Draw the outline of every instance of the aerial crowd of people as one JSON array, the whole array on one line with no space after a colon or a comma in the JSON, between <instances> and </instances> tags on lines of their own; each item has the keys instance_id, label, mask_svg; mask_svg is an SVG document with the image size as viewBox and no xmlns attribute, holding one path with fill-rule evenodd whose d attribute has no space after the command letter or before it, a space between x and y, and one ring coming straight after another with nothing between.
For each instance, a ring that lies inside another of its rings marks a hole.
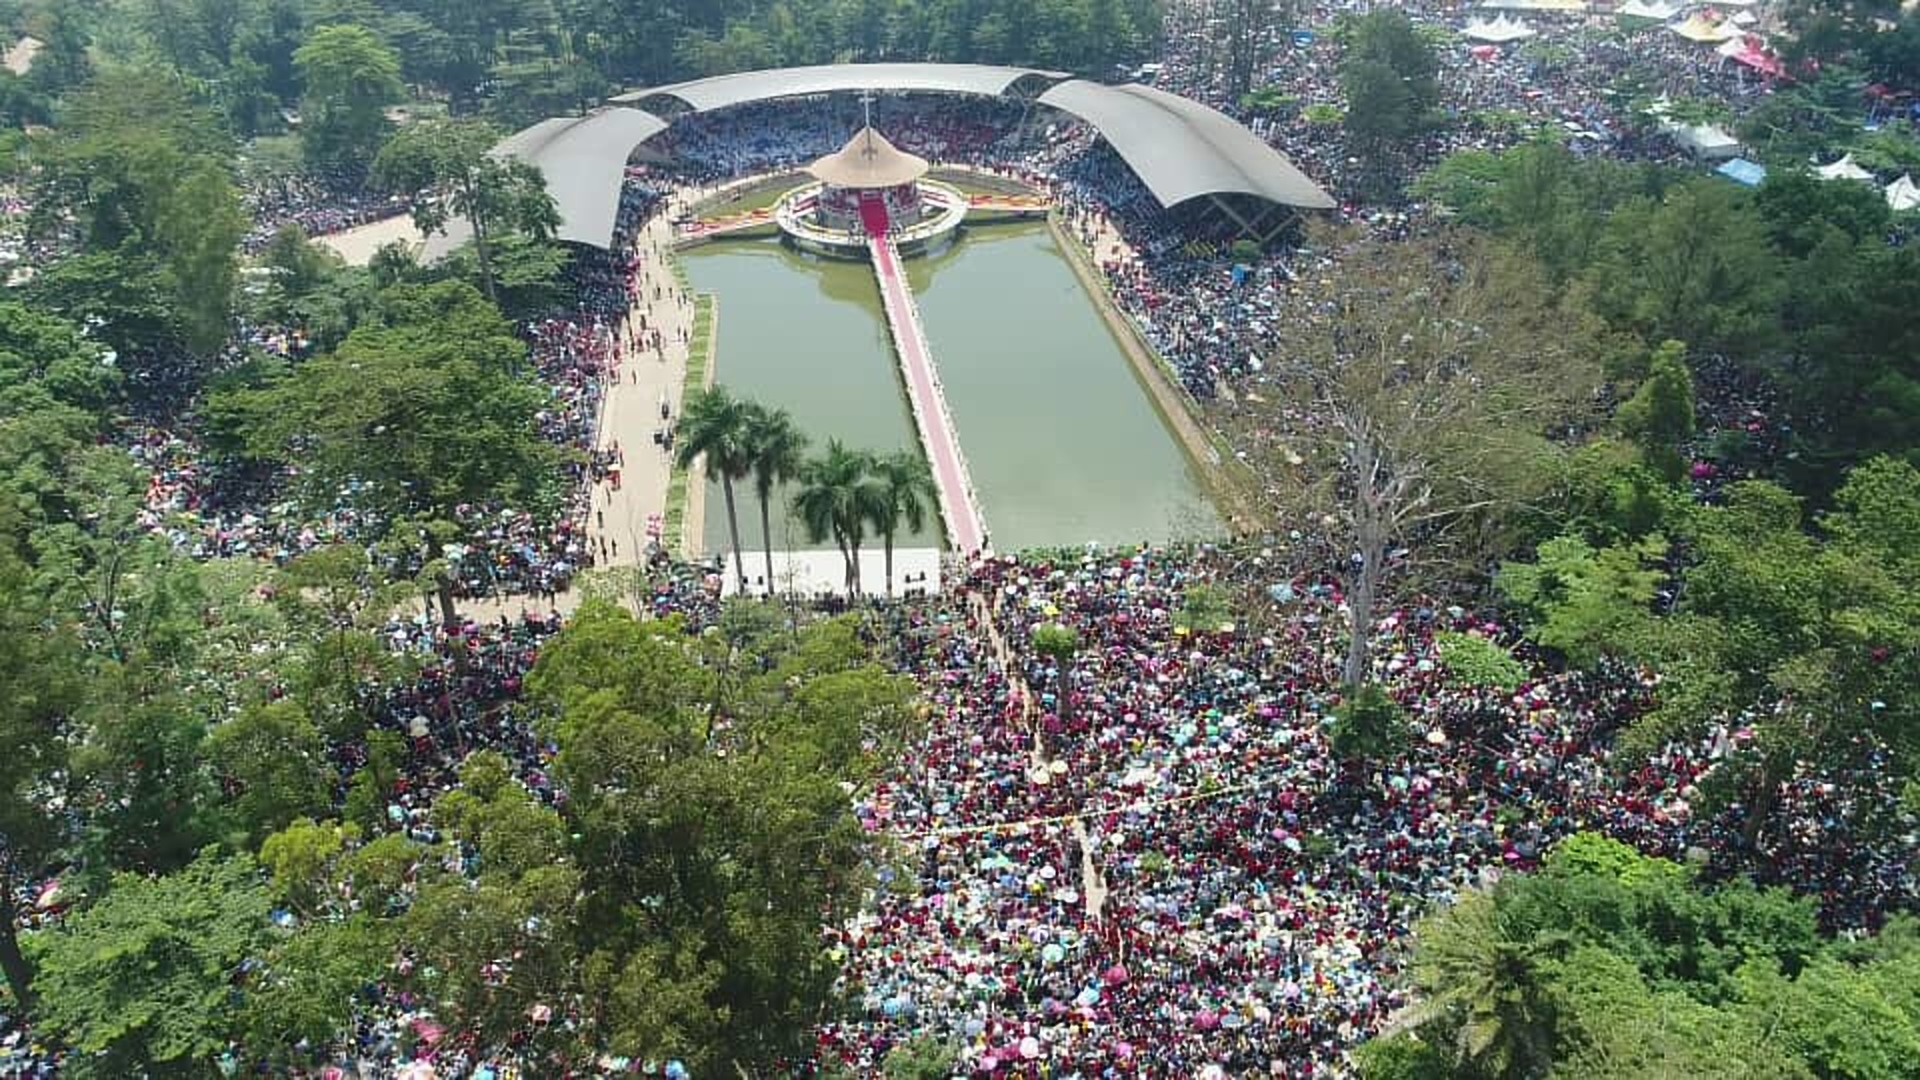
<instances>
[{"instance_id":1,"label":"aerial crowd of people","mask_svg":"<svg viewBox=\"0 0 1920 1080\"><path fill-rule=\"evenodd\" d=\"M1374 631L1375 676L1417 721L1407 758L1356 780L1328 749L1324 726L1338 698L1344 622L1338 582L1279 538L1268 549L1074 550L976 562L938 603L914 612L904 648L937 711L922 748L855 809L865 824L907 845L915 888L882 890L871 913L831 936L865 1013L823 1029L821 1051L866 1073L894 1043L929 1031L960 1041L972 1076L1265 1075L1307 1078L1342 1075L1344 1053L1407 1002L1395 981L1405 936L1418 913L1502 872L1530 869L1557 838L1596 829L1673 859L1746 865L1737 817L1694 813L1702 776L1751 736L1735 724L1697 745L1672 745L1645 762L1615 763L1611 736L1652 700L1648 673L1625 666L1600 675L1538 672L1513 690L1464 687L1449 676L1434 637L1445 630L1514 641L1514 632L1483 613L1413 601L1383 614ZM1847 835L1848 808L1819 783L1796 781L1780 810L1787 825L1763 862L1763 876L1819 894L1831 925L1863 928L1920 893L1904 853ZM1184 593L1200 584L1266 600L1225 626L1177 626ZM1068 625L1081 637L1060 701L1057 663L1033 649L1032 629L1043 622Z\"/></svg>"},{"instance_id":2,"label":"aerial crowd of people","mask_svg":"<svg viewBox=\"0 0 1920 1080\"><path fill-rule=\"evenodd\" d=\"M1650 675L1624 666L1599 675L1535 673L1514 691L1464 687L1447 676L1435 633L1469 632L1518 646L1515 630L1482 613L1408 599L1375 625L1376 676L1416 721L1412 753L1357 785L1327 748L1325 724L1339 698L1342 594L1326 551L1284 527L1243 547L1095 548L953 561L941 593L894 609L899 667L916 678L933 710L925 741L853 809L864 827L903 844L910 887L881 889L857 921L824 931L852 1005L819 1029L814 1069L836 1063L869 1076L893 1046L924 1034L957 1042L969 1076L1344 1076L1348 1052L1404 1006L1402 942L1420 911L1500 872L1529 869L1559 836L1593 828L1678 860L1745 866L1819 896L1831 927L1869 927L1879 912L1920 901L1920 884L1902 855L1850 837L1834 791L1796 780L1774 812L1784 823L1759 861L1727 819L1694 812L1701 778L1751 736L1735 722L1699 745L1670 745L1645 762L1615 762L1611 736L1650 701ZM548 744L515 699L541 644L564 624L553 603L599 558L588 532L592 489L623 464L599 423L608 387L646 346L626 328L639 262L628 252L572 258L565 306L517 326L549 400L540 435L575 454L561 512L547 522L523 506L467 506L452 557L460 597L524 597L539 613L442 629L430 615L396 616L381 632L391 649L422 661L402 683L379 688L379 727L406 737L402 772L383 809L396 828L433 840L428 808L473 747L506 753L531 792L554 803ZM1199 398L1259 371L1305 275L1326 269L1319 253L1276 250L1243 263L1189 219L1167 213L1093 129L1063 116L1038 124L1019 103L887 94L872 103L874 124L900 147L936 163L992 170L1046 190L1083 241L1117 235L1124 253L1099 262L1115 298ZM1507 113L1562 127L1589 152L1670 156L1671 145L1638 136L1607 88L1631 69L1660 91L1743 103L1763 89L1755 77L1658 28L1602 42L1579 17L1541 16L1535 24L1569 49L1554 61L1440 49L1448 109L1459 115ZM198 558L249 556L275 562L368 532L345 491L336 513L302 517L282 494L285 478L222 470L175 417L141 416L129 425L124 448L150 476L140 523ZM682 188L789 169L842 147L866 114L851 98L768 102L682 117L655 143L671 163L632 170L622 199L621 235L629 241ZM1230 100L1193 7L1174 4L1157 84L1237 114L1341 200L1341 217L1382 233L1420 228L1428 207L1368 204L1336 140L1298 111L1281 121ZM439 1028L425 1003L374 987L352 1042L315 1053L382 1077L424 1060L443 1077L508 1077L515 1054ZM307 181L279 180L251 192L255 251L287 222L324 234L398 212L393 200ZM1277 83L1304 105L1337 101L1337 47L1327 37L1283 47L1261 84ZM658 567L651 608L705 627L719 618L719 576L708 567ZM1202 583L1255 599L1229 626L1175 626L1183 595ZM1501 148L1523 137L1506 124L1453 124L1409 152L1418 163L1466 146ZM1704 387L1703 413L1764 438L1775 421L1734 387ZM246 328L250 347L296 359L310 351L299 326ZM1032 644L1038 623L1070 626L1081 645L1064 672ZM15 1065L52 1074L56 1059L17 1053ZM1458 22L1450 7L1413 4L1413 14ZM1322 25L1341 10L1323 5L1302 21ZM1716 466L1702 463L1692 479L1711 486Z\"/></svg>"}]
</instances>

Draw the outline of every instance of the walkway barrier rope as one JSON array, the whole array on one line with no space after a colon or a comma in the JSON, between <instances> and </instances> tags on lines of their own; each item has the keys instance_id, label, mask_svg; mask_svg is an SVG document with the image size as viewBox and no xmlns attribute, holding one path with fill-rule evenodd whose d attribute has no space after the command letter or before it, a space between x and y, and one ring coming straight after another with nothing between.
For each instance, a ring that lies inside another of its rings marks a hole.
<instances>
[{"instance_id":1,"label":"walkway barrier rope","mask_svg":"<svg viewBox=\"0 0 1920 1080\"><path fill-rule=\"evenodd\" d=\"M1276 787L1296 778L1282 773L1257 779L1154 800L1136 800L1126 804L1051 816L1041 816L994 823L952 826L902 833L888 834L899 840L915 840L1016 832L1039 826L1071 823L1122 813L1143 813L1244 792Z\"/></svg>"}]
</instances>

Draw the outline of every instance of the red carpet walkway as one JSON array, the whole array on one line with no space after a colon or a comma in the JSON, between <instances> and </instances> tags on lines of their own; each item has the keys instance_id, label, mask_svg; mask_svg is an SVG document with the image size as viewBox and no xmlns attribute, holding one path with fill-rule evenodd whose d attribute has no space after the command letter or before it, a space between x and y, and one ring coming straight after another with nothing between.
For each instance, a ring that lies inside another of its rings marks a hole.
<instances>
[{"instance_id":1,"label":"red carpet walkway","mask_svg":"<svg viewBox=\"0 0 1920 1080\"><path fill-rule=\"evenodd\" d=\"M868 194L863 194L859 205L861 217L869 237L884 237L889 234L890 221L886 205L881 198Z\"/></svg>"},{"instance_id":2,"label":"red carpet walkway","mask_svg":"<svg viewBox=\"0 0 1920 1080\"><path fill-rule=\"evenodd\" d=\"M901 272L896 246L884 236L883 231L871 238L869 244L896 350L908 390L911 410L940 495L940 509L952 547L964 555L986 548L985 529L966 463L960 451L955 431L907 282Z\"/></svg>"}]
</instances>

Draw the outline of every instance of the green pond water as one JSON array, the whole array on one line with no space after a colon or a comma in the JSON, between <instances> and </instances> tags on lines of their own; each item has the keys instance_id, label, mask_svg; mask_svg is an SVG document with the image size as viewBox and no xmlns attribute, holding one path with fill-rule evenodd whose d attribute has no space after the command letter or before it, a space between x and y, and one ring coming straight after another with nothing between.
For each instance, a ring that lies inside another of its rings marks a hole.
<instances>
[{"instance_id":1,"label":"green pond water","mask_svg":"<svg viewBox=\"0 0 1920 1080\"><path fill-rule=\"evenodd\" d=\"M995 548L1005 551L1097 541L1109 545L1214 535L1221 524L1196 475L1044 225L973 228L943 255L906 264ZM713 244L682 255L694 289L719 295L720 317L716 379L740 395L787 409L818 446L833 436L852 446L882 450L918 446L869 265L807 258L766 240ZM718 485L710 485L704 528L709 551L727 548L727 517ZM785 493L775 492L773 530L777 546L810 546L787 512ZM738 492L743 547L761 545L757 503L748 484ZM931 515L925 535L899 538L901 546L925 546L939 535Z\"/></svg>"}]
</instances>

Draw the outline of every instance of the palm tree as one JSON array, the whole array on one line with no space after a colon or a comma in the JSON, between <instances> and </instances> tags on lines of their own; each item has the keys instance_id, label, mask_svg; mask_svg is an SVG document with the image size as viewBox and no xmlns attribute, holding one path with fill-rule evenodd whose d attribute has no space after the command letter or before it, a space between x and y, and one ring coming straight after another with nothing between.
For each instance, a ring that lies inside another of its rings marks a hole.
<instances>
[{"instance_id":1,"label":"palm tree","mask_svg":"<svg viewBox=\"0 0 1920 1080\"><path fill-rule=\"evenodd\" d=\"M1515 916L1501 909L1498 886L1494 891L1468 890L1455 904L1424 919L1416 928L1412 976L1427 1000L1414 1007L1408 1020L1416 1026L1432 1025L1443 1034L1451 1031L1451 1054L1460 1068L1502 1080L1542 1075L1552 1059L1552 1008L1542 967L1567 940L1563 932L1536 933Z\"/></svg>"},{"instance_id":2,"label":"palm tree","mask_svg":"<svg viewBox=\"0 0 1920 1080\"><path fill-rule=\"evenodd\" d=\"M860 592L858 557L866 523L878 516L882 495L879 484L868 475L869 454L849 449L837 440L829 440L824 455L807 460L800 471L801 488L794 498L794 508L813 544L832 536L845 561L845 583L850 597Z\"/></svg>"},{"instance_id":3,"label":"palm tree","mask_svg":"<svg viewBox=\"0 0 1920 1080\"><path fill-rule=\"evenodd\" d=\"M893 556L895 535L903 522L910 531L917 532L923 529L927 510L939 498L926 458L913 450L899 450L888 454L874 456L869 463L870 472L879 486L882 498L880 512L871 521L883 539L886 594L890 598L893 593Z\"/></svg>"},{"instance_id":4,"label":"palm tree","mask_svg":"<svg viewBox=\"0 0 1920 1080\"><path fill-rule=\"evenodd\" d=\"M1072 628L1057 621L1035 625L1031 633L1031 641L1035 652L1051 659L1056 666L1056 713L1063 725L1070 721L1072 688L1071 667L1080 646L1079 633Z\"/></svg>"},{"instance_id":5,"label":"palm tree","mask_svg":"<svg viewBox=\"0 0 1920 1080\"><path fill-rule=\"evenodd\" d=\"M676 459L681 468L690 467L695 459L705 457L704 474L708 480L719 480L723 488L737 577L742 593L747 587L742 554L733 482L750 474L751 464L748 430L752 404L734 397L721 385L691 395L683 408Z\"/></svg>"},{"instance_id":6,"label":"palm tree","mask_svg":"<svg viewBox=\"0 0 1920 1080\"><path fill-rule=\"evenodd\" d=\"M799 475L803 461L802 454L807 442L806 436L796 428L788 411L751 405L748 411L747 444L762 523L768 596L774 595L775 572L773 563L770 512L771 493L774 484L794 481Z\"/></svg>"}]
</instances>

